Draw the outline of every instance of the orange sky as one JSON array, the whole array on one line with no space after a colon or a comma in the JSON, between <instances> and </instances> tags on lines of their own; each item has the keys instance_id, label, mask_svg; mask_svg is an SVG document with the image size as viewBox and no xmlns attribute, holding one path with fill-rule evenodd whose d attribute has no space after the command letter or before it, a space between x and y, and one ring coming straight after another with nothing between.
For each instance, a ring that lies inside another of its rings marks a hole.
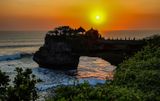
<instances>
[{"instance_id":1,"label":"orange sky","mask_svg":"<svg viewBox=\"0 0 160 101\"><path fill-rule=\"evenodd\" d=\"M55 26L64 25L69 25L73 27L77 27L82 26L87 29L91 27L97 28L98 29L102 31L107 30L137 30L135 29L141 30L148 29L146 30L155 29L160 29L160 0L1 0L0 5L0 30L46 30L54 28ZM104 14L106 18L103 24L96 25L90 20L91 13L95 12L96 11L103 11Z\"/></svg>"}]
</instances>

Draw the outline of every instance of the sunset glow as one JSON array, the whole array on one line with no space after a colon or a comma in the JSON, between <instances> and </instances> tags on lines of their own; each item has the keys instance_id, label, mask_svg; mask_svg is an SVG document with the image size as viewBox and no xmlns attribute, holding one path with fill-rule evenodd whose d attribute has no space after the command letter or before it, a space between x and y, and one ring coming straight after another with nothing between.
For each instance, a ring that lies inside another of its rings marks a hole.
<instances>
[{"instance_id":1,"label":"sunset glow","mask_svg":"<svg viewBox=\"0 0 160 101\"><path fill-rule=\"evenodd\" d=\"M68 25L75 28L76 27L82 26L87 29L94 27L102 31L103 30L132 30L155 29L160 29L160 1L158 0L136 0L132 1L126 0L87 0L52 0L2 0L0 4L0 30L48 30L60 25Z\"/></svg>"}]
</instances>

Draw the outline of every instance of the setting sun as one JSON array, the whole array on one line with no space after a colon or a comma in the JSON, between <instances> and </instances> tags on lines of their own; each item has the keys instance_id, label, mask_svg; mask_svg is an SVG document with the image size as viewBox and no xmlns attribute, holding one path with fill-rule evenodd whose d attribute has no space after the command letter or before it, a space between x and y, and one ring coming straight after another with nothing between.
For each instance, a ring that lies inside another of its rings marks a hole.
<instances>
[{"instance_id":1,"label":"setting sun","mask_svg":"<svg viewBox=\"0 0 160 101\"><path fill-rule=\"evenodd\" d=\"M106 23L106 16L105 12L101 11L96 11L92 12L90 16L92 16L90 18L92 23L95 25L101 25Z\"/></svg>"},{"instance_id":2,"label":"setting sun","mask_svg":"<svg viewBox=\"0 0 160 101\"><path fill-rule=\"evenodd\" d=\"M96 19L99 20L100 18L99 14L98 16L97 14Z\"/></svg>"}]
</instances>

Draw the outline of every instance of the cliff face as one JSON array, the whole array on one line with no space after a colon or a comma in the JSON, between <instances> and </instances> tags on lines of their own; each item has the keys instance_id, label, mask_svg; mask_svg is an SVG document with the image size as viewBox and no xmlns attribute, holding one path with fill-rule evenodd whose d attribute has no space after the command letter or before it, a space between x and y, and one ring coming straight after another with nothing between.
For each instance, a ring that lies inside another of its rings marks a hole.
<instances>
[{"instance_id":1,"label":"cliff face","mask_svg":"<svg viewBox=\"0 0 160 101\"><path fill-rule=\"evenodd\" d=\"M79 62L79 58L80 56L72 52L72 50L67 43L61 42L56 42L52 41L52 42L47 43L49 44L44 44L44 46L40 47L40 48L34 55L33 60L37 62L38 63L40 67L44 67L54 69L68 70L77 69L78 64Z\"/></svg>"}]
</instances>

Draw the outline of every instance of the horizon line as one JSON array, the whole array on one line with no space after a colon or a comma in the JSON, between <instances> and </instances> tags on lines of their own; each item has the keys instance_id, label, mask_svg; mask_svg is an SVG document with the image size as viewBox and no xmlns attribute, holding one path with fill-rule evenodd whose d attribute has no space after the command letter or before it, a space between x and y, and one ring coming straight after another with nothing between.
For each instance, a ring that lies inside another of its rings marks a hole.
<instances>
[{"instance_id":1,"label":"horizon line","mask_svg":"<svg viewBox=\"0 0 160 101\"><path fill-rule=\"evenodd\" d=\"M118 29L112 30L114 29L109 30L105 30L101 31L97 29L95 29L101 32L114 31L160 31L160 29ZM1 31L48 31L53 29L40 30L29 30L25 29L27 30L0 30Z\"/></svg>"}]
</instances>

